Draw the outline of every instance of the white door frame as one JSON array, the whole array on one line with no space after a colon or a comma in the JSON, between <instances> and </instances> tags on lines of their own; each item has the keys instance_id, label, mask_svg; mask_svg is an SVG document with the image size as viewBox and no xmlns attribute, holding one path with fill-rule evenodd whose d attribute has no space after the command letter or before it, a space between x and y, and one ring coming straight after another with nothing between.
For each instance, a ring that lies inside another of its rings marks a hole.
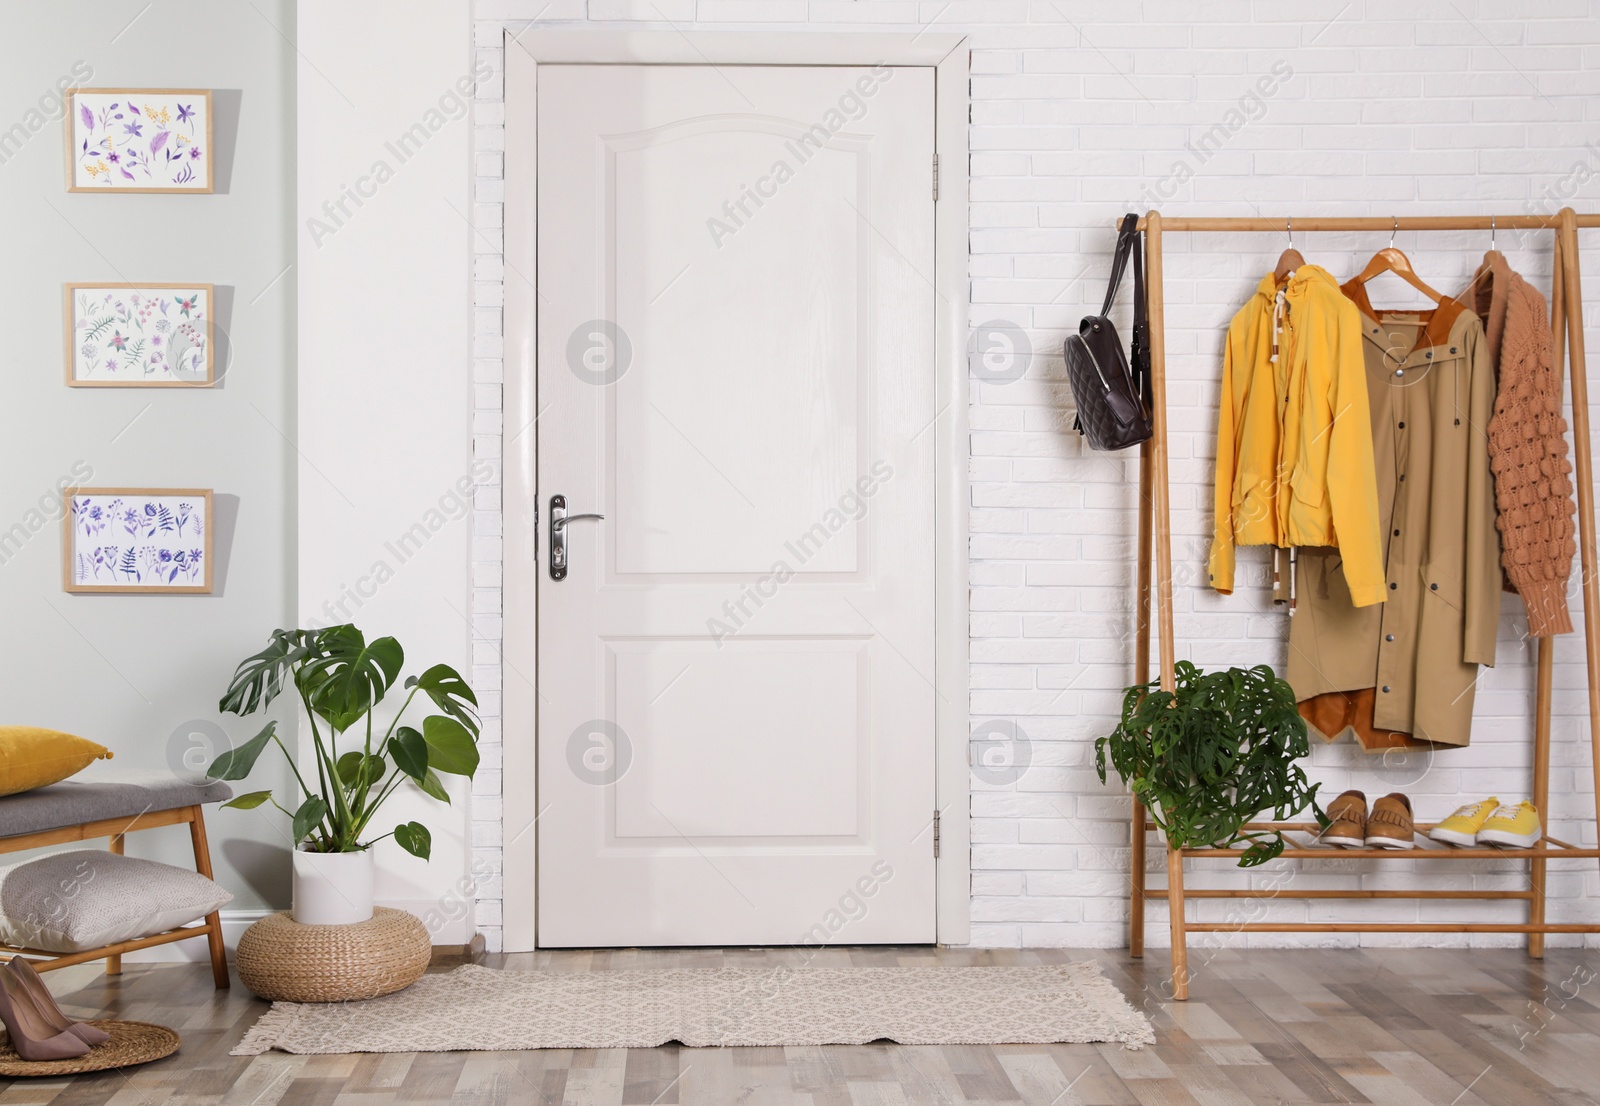
<instances>
[{"instance_id":1,"label":"white door frame","mask_svg":"<svg viewBox=\"0 0 1600 1106\"><path fill-rule=\"evenodd\" d=\"M935 148L939 157L939 192L935 207L936 379L935 467L936 471L936 786L942 848L936 863L936 934L940 944L965 944L970 938L968 579L968 140L969 53L964 35L671 32L658 31L526 30L506 35L505 306L503 614L503 949L522 952L536 948L536 823L539 807L526 784L536 780L537 500L536 443L536 97L538 64L580 64L928 66L935 70Z\"/></svg>"}]
</instances>

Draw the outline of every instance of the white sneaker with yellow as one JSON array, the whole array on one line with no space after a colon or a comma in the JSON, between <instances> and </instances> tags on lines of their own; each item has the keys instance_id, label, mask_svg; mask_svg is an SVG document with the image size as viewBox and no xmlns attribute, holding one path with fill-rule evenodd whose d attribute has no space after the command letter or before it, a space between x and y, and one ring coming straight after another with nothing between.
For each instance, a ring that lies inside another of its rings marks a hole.
<instances>
[{"instance_id":1,"label":"white sneaker with yellow","mask_svg":"<svg viewBox=\"0 0 1600 1106\"><path fill-rule=\"evenodd\" d=\"M1531 802L1525 801L1515 806L1500 805L1485 822L1477 835L1477 843L1526 848L1538 842L1543 834L1539 814Z\"/></svg>"}]
</instances>

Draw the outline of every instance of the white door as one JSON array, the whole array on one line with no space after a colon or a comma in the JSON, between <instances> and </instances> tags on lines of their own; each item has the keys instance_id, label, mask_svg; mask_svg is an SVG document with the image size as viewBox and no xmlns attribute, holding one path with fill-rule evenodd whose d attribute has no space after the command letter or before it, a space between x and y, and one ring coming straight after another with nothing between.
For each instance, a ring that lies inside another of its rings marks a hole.
<instances>
[{"instance_id":1,"label":"white door","mask_svg":"<svg viewBox=\"0 0 1600 1106\"><path fill-rule=\"evenodd\" d=\"M538 942L547 946L928 942L934 939L934 326L933 75L922 68L541 65L538 72L538 243L537 438L540 509L538 620ZM565 564L552 560L553 513L605 515L564 525Z\"/></svg>"}]
</instances>

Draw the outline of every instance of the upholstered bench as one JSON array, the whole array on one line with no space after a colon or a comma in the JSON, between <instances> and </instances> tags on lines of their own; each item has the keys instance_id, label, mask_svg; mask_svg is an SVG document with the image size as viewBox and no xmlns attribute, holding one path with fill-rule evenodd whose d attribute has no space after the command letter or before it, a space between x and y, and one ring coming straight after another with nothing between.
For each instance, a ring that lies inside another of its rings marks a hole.
<instances>
[{"instance_id":1,"label":"upholstered bench","mask_svg":"<svg viewBox=\"0 0 1600 1106\"><path fill-rule=\"evenodd\" d=\"M161 772L137 772L105 769L16 795L0 797L0 854L108 837L110 853L122 854L127 833L185 823L189 824L196 872L209 879L212 871L203 817L203 804L231 799L233 790L220 780L191 783ZM230 986L219 915L214 909L200 923L98 947L65 953L0 943L0 952L27 955L38 970L44 971L105 958L107 974L120 973L122 953L187 939L206 937L216 987Z\"/></svg>"}]
</instances>

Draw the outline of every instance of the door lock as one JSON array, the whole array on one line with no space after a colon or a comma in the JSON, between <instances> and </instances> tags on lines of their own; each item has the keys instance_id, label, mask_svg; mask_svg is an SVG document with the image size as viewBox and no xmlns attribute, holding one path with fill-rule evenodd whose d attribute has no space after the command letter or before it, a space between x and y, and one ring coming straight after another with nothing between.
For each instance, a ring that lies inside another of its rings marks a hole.
<instances>
[{"instance_id":1,"label":"door lock","mask_svg":"<svg viewBox=\"0 0 1600 1106\"><path fill-rule=\"evenodd\" d=\"M568 568L566 527L571 522L581 520L602 520L605 516L599 513L568 514L566 496L557 494L551 497L549 509L549 569L551 578L556 581L565 580Z\"/></svg>"}]
</instances>

